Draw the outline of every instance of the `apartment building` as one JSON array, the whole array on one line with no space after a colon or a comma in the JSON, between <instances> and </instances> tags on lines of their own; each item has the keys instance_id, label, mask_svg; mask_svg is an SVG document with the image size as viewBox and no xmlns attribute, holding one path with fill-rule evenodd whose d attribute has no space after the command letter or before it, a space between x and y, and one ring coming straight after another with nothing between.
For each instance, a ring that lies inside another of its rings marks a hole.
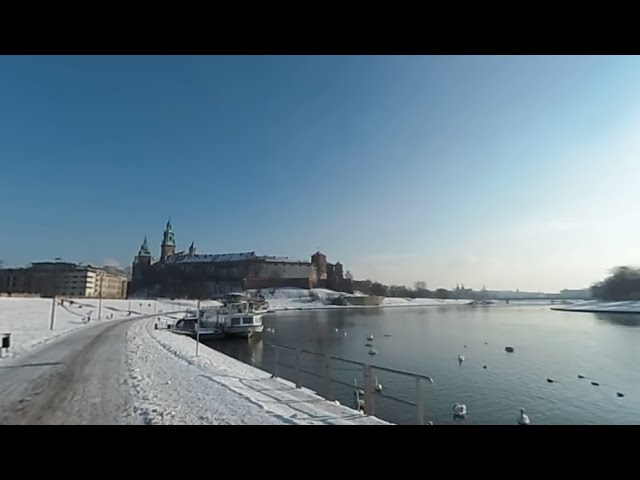
<instances>
[{"instance_id":1,"label":"apartment building","mask_svg":"<svg viewBox=\"0 0 640 480\"><path fill-rule=\"evenodd\" d=\"M29 268L17 269L0 269L0 291L8 293L35 293L45 297L56 296L99 298L127 298L127 277L124 272L120 273L111 269L107 270L95 267L66 262L35 262Z\"/></svg>"}]
</instances>

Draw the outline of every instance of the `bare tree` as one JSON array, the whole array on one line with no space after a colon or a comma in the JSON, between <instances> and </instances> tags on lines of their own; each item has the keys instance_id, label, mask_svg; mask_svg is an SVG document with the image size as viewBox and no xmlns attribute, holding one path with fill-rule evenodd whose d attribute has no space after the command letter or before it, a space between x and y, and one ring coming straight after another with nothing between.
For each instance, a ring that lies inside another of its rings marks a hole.
<instances>
[{"instance_id":1,"label":"bare tree","mask_svg":"<svg viewBox=\"0 0 640 480\"><path fill-rule=\"evenodd\" d=\"M353 276L351 272L348 269L345 274L345 279L348 280L353 280Z\"/></svg>"},{"instance_id":2,"label":"bare tree","mask_svg":"<svg viewBox=\"0 0 640 480\"><path fill-rule=\"evenodd\" d=\"M422 281L416 281L414 285L415 289L418 291L425 290L427 289L427 285L426 282Z\"/></svg>"}]
</instances>

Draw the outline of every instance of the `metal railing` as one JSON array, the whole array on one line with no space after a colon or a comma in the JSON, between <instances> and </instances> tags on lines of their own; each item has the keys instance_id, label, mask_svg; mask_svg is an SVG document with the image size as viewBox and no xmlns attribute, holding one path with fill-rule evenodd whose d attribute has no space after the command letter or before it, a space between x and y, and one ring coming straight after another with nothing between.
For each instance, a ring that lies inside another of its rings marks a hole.
<instances>
[{"instance_id":1,"label":"metal railing","mask_svg":"<svg viewBox=\"0 0 640 480\"><path fill-rule=\"evenodd\" d=\"M364 401L363 410L366 415L375 415L375 404L377 396L416 408L416 420L418 425L424 425L424 382L432 383L431 378L423 375L369 364L326 354L305 350L301 348L272 343L274 350L273 377L278 379L280 366L292 369L295 373L295 388L302 388L302 374L324 379L325 388L323 397L331 401L335 401L335 392L334 385L338 384L356 391L360 389L357 384L350 384L336 378L335 371L339 369L334 362L341 362L349 364L361 369L363 382ZM375 390L373 371L380 371L415 379L415 403ZM302 363L303 355L324 358L324 375L303 368ZM280 361L279 354L281 350L295 352L295 366Z\"/></svg>"}]
</instances>

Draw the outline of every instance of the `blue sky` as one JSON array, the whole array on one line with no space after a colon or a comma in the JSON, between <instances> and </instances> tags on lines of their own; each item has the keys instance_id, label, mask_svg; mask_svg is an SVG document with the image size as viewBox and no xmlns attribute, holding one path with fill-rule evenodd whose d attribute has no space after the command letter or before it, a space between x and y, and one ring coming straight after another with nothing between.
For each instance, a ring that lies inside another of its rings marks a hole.
<instances>
[{"instance_id":1,"label":"blue sky","mask_svg":"<svg viewBox=\"0 0 640 480\"><path fill-rule=\"evenodd\" d=\"M430 287L464 285L475 287L550 290L588 286L617 264L640 264L640 189L636 188L640 172L640 57L351 57L165 57L59 57L0 57L0 190L4 207L0 213L0 256L9 266L56 257L97 264L112 260L128 266L146 233L156 255L166 219L171 216L180 249L194 241L201 252L249 251L306 258L319 246L333 262L339 260L358 277L405 284L424 279Z\"/></svg>"}]
</instances>

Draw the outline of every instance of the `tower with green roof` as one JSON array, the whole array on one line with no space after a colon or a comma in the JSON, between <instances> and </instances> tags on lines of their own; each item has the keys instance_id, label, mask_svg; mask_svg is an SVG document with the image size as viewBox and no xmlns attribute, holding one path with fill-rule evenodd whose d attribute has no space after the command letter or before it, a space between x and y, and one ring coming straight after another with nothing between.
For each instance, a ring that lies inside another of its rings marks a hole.
<instances>
[{"instance_id":1,"label":"tower with green roof","mask_svg":"<svg viewBox=\"0 0 640 480\"><path fill-rule=\"evenodd\" d=\"M175 254L176 245L175 241L175 237L170 220L170 218L166 225L161 246L161 251L160 260L163 261L168 257Z\"/></svg>"}]
</instances>

